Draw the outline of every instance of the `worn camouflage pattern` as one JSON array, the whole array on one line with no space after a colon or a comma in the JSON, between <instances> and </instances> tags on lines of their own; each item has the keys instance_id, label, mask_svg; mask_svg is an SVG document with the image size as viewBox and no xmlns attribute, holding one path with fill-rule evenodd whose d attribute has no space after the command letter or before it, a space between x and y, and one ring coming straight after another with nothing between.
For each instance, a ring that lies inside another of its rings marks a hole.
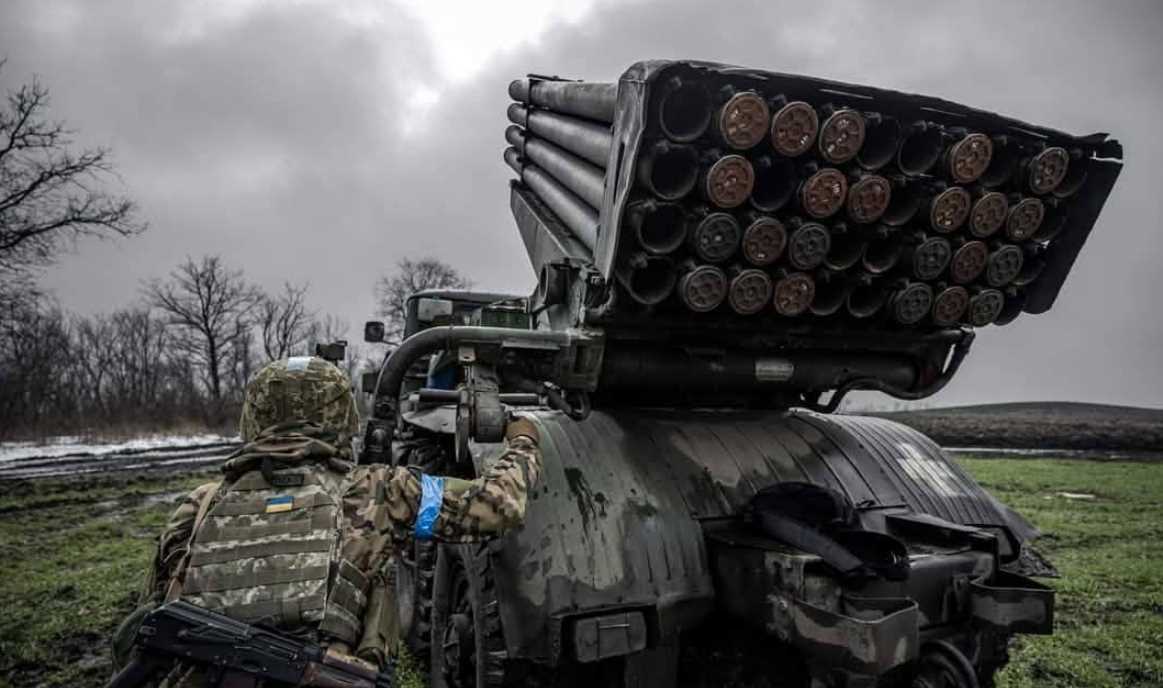
<instances>
[{"instance_id":1,"label":"worn camouflage pattern","mask_svg":"<svg viewBox=\"0 0 1163 688\"><path fill-rule=\"evenodd\" d=\"M249 442L226 460L222 482L203 485L182 500L161 536L142 610L176 597L250 621L267 621L294 633L310 633L337 651L349 653L381 666L394 647L396 622L390 603L389 560L413 533L421 496L420 471L401 467L352 465L349 438L357 423L353 397L341 371L314 358L305 372L318 377L288 394L318 401L329 408L320 414L293 401L290 407L306 418L289 417L276 399L289 388L271 383L294 375L282 361L262 369L248 387L242 422ZM519 526L524 517L528 491L537 483L541 458L534 425L523 420L513 424L521 433L509 433L507 450L476 480L445 479L441 508L433 530L436 538L448 542L469 542ZM118 665L124 662L136 624L131 616L115 638ZM194 685L199 675L179 666L165 681L165 685ZM271 511L272 499L283 506Z\"/></svg>"},{"instance_id":2,"label":"worn camouflage pattern","mask_svg":"<svg viewBox=\"0 0 1163 688\"><path fill-rule=\"evenodd\" d=\"M318 357L296 357L270 363L258 372L247 385L240 424L240 433L244 441L252 441L263 431L277 424L292 421L308 421L336 434L344 441L356 435L359 429L359 417L348 377L336 366Z\"/></svg>"}]
</instances>

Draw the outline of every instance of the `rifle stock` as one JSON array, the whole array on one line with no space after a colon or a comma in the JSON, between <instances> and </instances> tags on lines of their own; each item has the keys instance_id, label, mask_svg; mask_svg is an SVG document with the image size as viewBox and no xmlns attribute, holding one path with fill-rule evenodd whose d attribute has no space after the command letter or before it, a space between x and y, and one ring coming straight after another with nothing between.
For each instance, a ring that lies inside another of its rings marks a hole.
<instances>
[{"instance_id":1,"label":"rifle stock","mask_svg":"<svg viewBox=\"0 0 1163 688\"><path fill-rule=\"evenodd\" d=\"M308 686L318 688L390 688L394 682L390 666L379 671L359 661L328 652L316 643L286 635L272 629L250 625L181 600L165 604L147 615L138 630L135 640L137 654L134 660L110 681L107 688L133 688L146 684L160 672L177 660L202 667L222 685L241 685L252 684L260 680L294 686Z\"/></svg>"}]
</instances>

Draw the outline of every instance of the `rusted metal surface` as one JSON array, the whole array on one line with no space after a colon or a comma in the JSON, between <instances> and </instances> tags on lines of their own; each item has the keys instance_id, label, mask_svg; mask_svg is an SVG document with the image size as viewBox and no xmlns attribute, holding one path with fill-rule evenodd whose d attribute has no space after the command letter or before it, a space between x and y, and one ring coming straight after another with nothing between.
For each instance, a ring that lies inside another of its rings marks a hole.
<instances>
[{"instance_id":1,"label":"rusted metal surface","mask_svg":"<svg viewBox=\"0 0 1163 688\"><path fill-rule=\"evenodd\" d=\"M815 284L813 279L807 274L800 272L794 273L782 273L773 288L773 298L776 312L784 316L794 316L804 313L813 301L815 293Z\"/></svg>"},{"instance_id":2,"label":"rusted metal surface","mask_svg":"<svg viewBox=\"0 0 1163 688\"><path fill-rule=\"evenodd\" d=\"M944 233L950 233L959 229L969 217L971 208L971 198L969 194L964 188L955 186L944 190L933 198L930 207L930 225L936 231Z\"/></svg>"},{"instance_id":3,"label":"rusted metal surface","mask_svg":"<svg viewBox=\"0 0 1163 688\"><path fill-rule=\"evenodd\" d=\"M822 157L833 164L842 164L855 157L863 145L865 137L865 121L858 111L850 109L840 109L828 116L820 127L819 142L819 150Z\"/></svg>"},{"instance_id":4,"label":"rusted metal surface","mask_svg":"<svg viewBox=\"0 0 1163 688\"><path fill-rule=\"evenodd\" d=\"M962 286L951 286L938 293L934 299L932 316L935 323L942 325L953 325L959 322L968 307L970 298L968 291Z\"/></svg>"},{"instance_id":5,"label":"rusted metal surface","mask_svg":"<svg viewBox=\"0 0 1163 688\"><path fill-rule=\"evenodd\" d=\"M851 185L847 205L848 217L857 223L870 223L879 219L888 208L891 197L891 187L887 179L877 175L870 175L858 181Z\"/></svg>"},{"instance_id":6,"label":"rusted metal surface","mask_svg":"<svg viewBox=\"0 0 1163 688\"><path fill-rule=\"evenodd\" d=\"M782 222L775 218L763 216L753 221L744 232L742 243L742 252L745 259L753 265L762 267L773 264L782 254L787 242L787 232Z\"/></svg>"},{"instance_id":7,"label":"rusted metal surface","mask_svg":"<svg viewBox=\"0 0 1163 688\"><path fill-rule=\"evenodd\" d=\"M981 177L988 168L992 158L993 145L989 137L981 133L972 133L959 140L950 147L947 157L948 161L948 173L954 182L960 184L967 184L975 181Z\"/></svg>"},{"instance_id":8,"label":"rusted metal surface","mask_svg":"<svg viewBox=\"0 0 1163 688\"><path fill-rule=\"evenodd\" d=\"M829 217L837 213L843 206L846 200L848 189L847 180L841 171L831 168L824 168L811 175L803 184L800 194L802 207L807 214L816 219L821 219Z\"/></svg>"},{"instance_id":9,"label":"rusted metal surface","mask_svg":"<svg viewBox=\"0 0 1163 688\"><path fill-rule=\"evenodd\" d=\"M1055 146L1047 148L1038 154L1031 160L1027 171L1029 188L1036 194L1045 194L1054 191L1066 178L1070 161L1070 156L1064 148Z\"/></svg>"},{"instance_id":10,"label":"rusted metal surface","mask_svg":"<svg viewBox=\"0 0 1163 688\"><path fill-rule=\"evenodd\" d=\"M704 192L707 199L720 208L735 208L746 202L754 187L755 173L751 163L741 155L727 155L715 161L707 172L704 184Z\"/></svg>"},{"instance_id":11,"label":"rusted metal surface","mask_svg":"<svg viewBox=\"0 0 1163 688\"><path fill-rule=\"evenodd\" d=\"M1045 214L1045 207L1041 200L1034 198L1025 198L1012 207L1009 211L1006 223L1006 235L1011 239L1017 241L1028 239L1036 234L1043 221Z\"/></svg>"},{"instance_id":12,"label":"rusted metal surface","mask_svg":"<svg viewBox=\"0 0 1163 688\"><path fill-rule=\"evenodd\" d=\"M1009 209L1009 204L1005 195L999 192L986 192L974 204L971 211L969 230L972 235L979 238L986 238L996 233L1006 222Z\"/></svg>"},{"instance_id":13,"label":"rusted metal surface","mask_svg":"<svg viewBox=\"0 0 1163 688\"><path fill-rule=\"evenodd\" d=\"M718 134L729 147L738 150L750 149L760 143L767 134L770 121L770 112L766 102L757 92L745 91L735 94L722 105L715 121Z\"/></svg>"},{"instance_id":14,"label":"rusted metal surface","mask_svg":"<svg viewBox=\"0 0 1163 688\"><path fill-rule=\"evenodd\" d=\"M793 101L783 106L773 117L770 134L773 147L779 153L788 157L797 157L809 151L815 142L819 128L818 116L812 106L802 101Z\"/></svg>"}]
</instances>

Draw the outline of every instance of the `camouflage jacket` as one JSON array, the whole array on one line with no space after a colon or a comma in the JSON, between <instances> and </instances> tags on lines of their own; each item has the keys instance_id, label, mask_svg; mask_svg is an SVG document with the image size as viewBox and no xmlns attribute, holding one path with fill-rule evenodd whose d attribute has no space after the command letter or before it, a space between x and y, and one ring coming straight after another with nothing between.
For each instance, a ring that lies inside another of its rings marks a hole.
<instances>
[{"instance_id":1,"label":"camouflage jacket","mask_svg":"<svg viewBox=\"0 0 1163 688\"><path fill-rule=\"evenodd\" d=\"M268 431L233 455L224 466L226 480L200 486L180 501L161 536L140 609L146 610L180 594L200 511L205 515L217 499L223 484L255 471L265 459L274 458L284 465L289 461L321 462L343 480L339 543L339 558L351 563L372 581L384 588L385 567L396 548L417 534L448 542L467 542L502 533L523 521L528 492L538 479L541 457L537 444L525 435L512 438L502 455L477 479L432 478L410 468L382 466L355 466L346 459L351 455L309 432L284 431ZM367 646L366 640L357 647L340 647L341 651L351 652L379 664L394 644L389 631ZM137 625L128 620L114 641L117 664L128 656L128 643ZM392 616L391 611L368 604L367 614L381 617ZM392 626L395 619L380 619L380 625Z\"/></svg>"}]
</instances>

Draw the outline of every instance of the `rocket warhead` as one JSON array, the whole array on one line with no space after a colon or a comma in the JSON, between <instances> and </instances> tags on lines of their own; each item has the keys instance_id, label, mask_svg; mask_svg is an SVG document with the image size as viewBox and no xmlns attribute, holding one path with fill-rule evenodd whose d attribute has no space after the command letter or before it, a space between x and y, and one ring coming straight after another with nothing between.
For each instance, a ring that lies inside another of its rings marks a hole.
<instances>
[{"instance_id":1,"label":"rocket warhead","mask_svg":"<svg viewBox=\"0 0 1163 688\"><path fill-rule=\"evenodd\" d=\"M1006 235L1010 240L1021 241L1033 237L1038 231L1043 221L1045 214L1045 207L1041 199L1028 197L1023 199L1011 208L1008 214L1006 222Z\"/></svg>"},{"instance_id":2,"label":"rocket warhead","mask_svg":"<svg viewBox=\"0 0 1163 688\"><path fill-rule=\"evenodd\" d=\"M969 233L978 238L986 238L993 235L1006 223L1009 210L1009 202L1005 195L999 192L994 191L983 194L972 206L969 223Z\"/></svg>"},{"instance_id":3,"label":"rocket warhead","mask_svg":"<svg viewBox=\"0 0 1163 688\"><path fill-rule=\"evenodd\" d=\"M772 146L780 154L787 157L798 157L808 152L815 142L819 129L818 117L814 108L810 105L801 101L788 102L773 115L770 133Z\"/></svg>"}]
</instances>

